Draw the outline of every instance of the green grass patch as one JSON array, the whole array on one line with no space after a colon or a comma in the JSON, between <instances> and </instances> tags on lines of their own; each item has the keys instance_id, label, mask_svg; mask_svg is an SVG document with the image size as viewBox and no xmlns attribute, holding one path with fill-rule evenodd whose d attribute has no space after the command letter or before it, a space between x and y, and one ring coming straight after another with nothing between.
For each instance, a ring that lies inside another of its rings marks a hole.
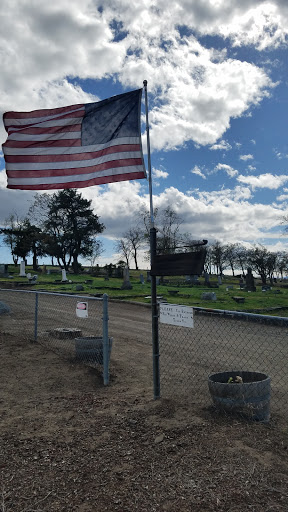
<instances>
[{"instance_id":1,"label":"green grass patch","mask_svg":"<svg viewBox=\"0 0 288 512\"><path fill-rule=\"evenodd\" d=\"M223 284L217 288L209 288L205 286L204 279L200 277L200 285L187 284L184 277L171 277L167 283L157 285L157 296L165 299L168 303L235 311L243 311L278 316L288 316L288 287L281 283L276 283L269 291L263 292L260 280L255 280L256 292L247 292L239 288L239 279L228 276L223 278ZM67 273L67 279L72 282L61 283L61 271L51 267L49 275L39 272L34 272L32 268L28 266L25 272L38 275L37 283L30 286L35 290L76 294L83 295L93 295L107 293L110 298L147 303L150 303L151 288L150 283L141 284L140 279L141 272L146 278L146 271L130 271L132 290L122 290L123 279L111 278L105 280L104 276L96 277L86 273L76 275ZM19 277L19 268L12 265L9 268L9 274L14 278L0 278L0 288L15 286L18 282L25 290L29 285L27 277ZM216 292L217 301L203 300L202 296L203 292ZM212 276L211 281L212 287L217 285L216 276ZM238 303L232 297L243 297L244 303ZM83 290L76 290L77 285L83 285ZM233 289L226 288L233 285Z\"/></svg>"}]
</instances>

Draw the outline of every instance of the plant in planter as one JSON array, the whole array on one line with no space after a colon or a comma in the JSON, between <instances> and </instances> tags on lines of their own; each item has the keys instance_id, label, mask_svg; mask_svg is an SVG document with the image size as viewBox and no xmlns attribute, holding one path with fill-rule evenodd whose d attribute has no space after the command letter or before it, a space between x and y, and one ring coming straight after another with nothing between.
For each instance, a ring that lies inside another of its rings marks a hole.
<instances>
[{"instance_id":1,"label":"plant in planter","mask_svg":"<svg viewBox=\"0 0 288 512\"><path fill-rule=\"evenodd\" d=\"M268 422L270 418L270 390L271 380L269 376L263 373L258 372L238 371L223 372L210 375L208 379L209 390L214 404L217 408L234 413L239 413L253 420L264 422Z\"/></svg>"}]
</instances>

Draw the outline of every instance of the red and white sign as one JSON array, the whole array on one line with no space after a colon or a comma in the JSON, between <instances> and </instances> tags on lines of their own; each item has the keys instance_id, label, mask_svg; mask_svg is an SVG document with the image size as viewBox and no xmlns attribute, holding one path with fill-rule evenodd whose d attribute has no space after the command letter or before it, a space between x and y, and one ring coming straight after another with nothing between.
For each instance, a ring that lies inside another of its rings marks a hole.
<instances>
[{"instance_id":1,"label":"red and white sign","mask_svg":"<svg viewBox=\"0 0 288 512\"><path fill-rule=\"evenodd\" d=\"M86 302L77 302L76 309L76 316L80 318L87 318L88 316L88 303Z\"/></svg>"}]
</instances>

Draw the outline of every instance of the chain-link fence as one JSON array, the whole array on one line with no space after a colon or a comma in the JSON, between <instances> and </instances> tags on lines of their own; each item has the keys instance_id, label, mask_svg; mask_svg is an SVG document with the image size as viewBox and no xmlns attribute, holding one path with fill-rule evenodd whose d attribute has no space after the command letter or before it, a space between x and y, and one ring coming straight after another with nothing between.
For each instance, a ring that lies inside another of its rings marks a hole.
<instances>
[{"instance_id":1,"label":"chain-link fence","mask_svg":"<svg viewBox=\"0 0 288 512\"><path fill-rule=\"evenodd\" d=\"M220 389L227 386L229 379L233 379L232 387L227 388L238 394L236 398L241 401L244 388L235 383L236 376L241 377L246 385L247 373L258 374L267 376L259 397L253 395L248 404L258 403L264 409L269 395L269 404L273 415L288 419L288 318L279 319L272 317L242 313L212 310L204 312L201 308L194 308L194 327L180 327L159 322L160 370L160 391L161 397L182 399L194 403L198 407L208 406L213 402L209 389L209 376L221 373L224 382L220 382ZM102 298L10 290L0 290L0 300L11 308L11 314L0 315L0 332L13 334L33 340L37 337L40 343L68 357L76 358L90 364L102 364L101 348L102 340L106 335L111 348L112 338L108 338L107 321ZM112 370L120 374L127 384L137 376L138 389L151 389L152 381L151 316L148 305L142 308L138 305L109 301L109 332L115 338L112 353ZM88 307L88 318L80 318L76 316L77 302L86 302ZM231 398L217 388L215 399L229 406ZM259 385L248 382L248 389Z\"/></svg>"},{"instance_id":2,"label":"chain-link fence","mask_svg":"<svg viewBox=\"0 0 288 512\"><path fill-rule=\"evenodd\" d=\"M214 403L228 410L236 404L239 409L246 403L252 412L258 407L264 411L269 399L272 413L288 417L288 319L278 319L243 313L239 315L223 311L213 312L197 311L197 307L194 311L194 328L182 327L159 322L161 397L188 397L192 403L204 405L209 404L213 398ZM260 385L260 391L255 389L257 385L257 378L260 374L265 384ZM246 382L248 390L248 398L244 396ZM211 374L213 380L220 385L211 383Z\"/></svg>"},{"instance_id":3,"label":"chain-link fence","mask_svg":"<svg viewBox=\"0 0 288 512\"><path fill-rule=\"evenodd\" d=\"M0 298L2 307L7 309L6 314L1 315L1 332L20 336L40 343L48 348L57 352L62 356L76 360L96 367L100 365L103 366L103 376L105 386L109 381L109 362L113 339L108 337L108 296L97 297L16 290L6 290L0 289Z\"/></svg>"}]
</instances>

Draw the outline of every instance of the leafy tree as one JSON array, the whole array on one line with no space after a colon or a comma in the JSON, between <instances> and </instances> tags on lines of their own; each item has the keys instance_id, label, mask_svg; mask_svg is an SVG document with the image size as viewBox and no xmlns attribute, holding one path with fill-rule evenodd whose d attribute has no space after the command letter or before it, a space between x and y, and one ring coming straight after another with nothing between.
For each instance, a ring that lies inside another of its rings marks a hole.
<instances>
[{"instance_id":1,"label":"leafy tree","mask_svg":"<svg viewBox=\"0 0 288 512\"><path fill-rule=\"evenodd\" d=\"M12 214L4 220L4 227L0 231L4 235L3 240L4 244L10 248L11 253L14 265L17 265L19 257L15 252L15 248L17 243L17 238L16 231L20 228L21 222L16 214Z\"/></svg>"},{"instance_id":2,"label":"leafy tree","mask_svg":"<svg viewBox=\"0 0 288 512\"><path fill-rule=\"evenodd\" d=\"M20 220L13 215L8 218L7 224L11 225L1 230L4 235L4 243L10 246L14 264L17 264L18 258L25 259L31 251L32 252L33 258L33 269L37 271L37 258L45 254L44 247L42 241L42 234L41 229L31 224L28 218Z\"/></svg>"},{"instance_id":3,"label":"leafy tree","mask_svg":"<svg viewBox=\"0 0 288 512\"><path fill-rule=\"evenodd\" d=\"M99 221L99 217L93 213L91 206L92 201L84 199L80 193L73 189L63 189L51 195L44 194L36 197L35 203L30 209L29 213L32 218L38 217L40 225L47 236L46 241L46 249L47 253L56 258L59 265L67 270L71 263L75 273L79 273L80 265L77 259L81 256L88 258L92 255L95 248L95 237L105 229L104 225Z\"/></svg>"}]
</instances>

